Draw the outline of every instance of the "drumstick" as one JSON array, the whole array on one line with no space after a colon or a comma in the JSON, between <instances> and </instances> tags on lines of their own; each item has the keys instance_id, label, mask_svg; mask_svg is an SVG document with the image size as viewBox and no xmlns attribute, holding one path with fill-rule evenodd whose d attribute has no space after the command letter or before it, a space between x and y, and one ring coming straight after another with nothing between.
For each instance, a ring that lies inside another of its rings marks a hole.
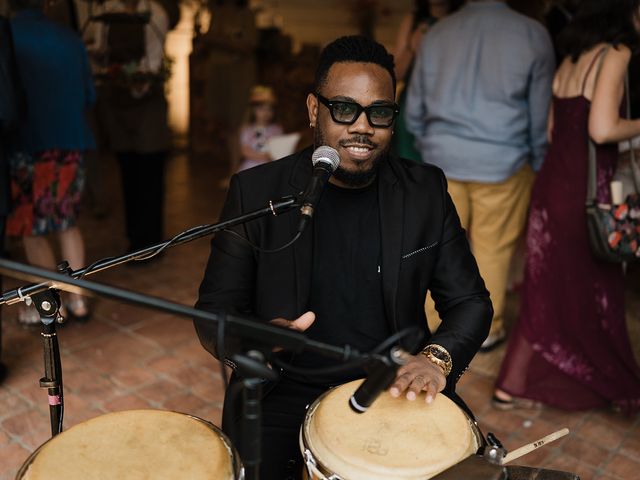
<instances>
[{"instance_id":1,"label":"drumstick","mask_svg":"<svg viewBox=\"0 0 640 480\"><path fill-rule=\"evenodd\" d=\"M570 432L568 428L564 428L560 430L550 434L536 441L521 447L507 454L502 460L502 466L533 451L566 435Z\"/></svg>"}]
</instances>

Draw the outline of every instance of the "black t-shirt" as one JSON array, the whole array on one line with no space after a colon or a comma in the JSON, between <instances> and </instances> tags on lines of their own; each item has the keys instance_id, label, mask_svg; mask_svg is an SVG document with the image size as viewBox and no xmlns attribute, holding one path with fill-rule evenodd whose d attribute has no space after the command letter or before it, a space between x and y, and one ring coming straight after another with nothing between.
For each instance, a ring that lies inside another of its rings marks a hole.
<instances>
[{"instance_id":1,"label":"black t-shirt","mask_svg":"<svg viewBox=\"0 0 640 480\"><path fill-rule=\"evenodd\" d=\"M315 211L313 227L313 261L309 310L316 313L316 321L306 332L311 339L340 346L348 345L362 352L370 351L391 334L389 329L384 310L380 269L381 261L381 246L377 180L372 185L359 189L347 189L328 184ZM311 353L305 353L298 356L294 362L297 366L312 367L335 365L336 361ZM337 384L363 375L362 369L345 374L339 374L323 377L310 377L306 380L328 384Z\"/></svg>"}]
</instances>

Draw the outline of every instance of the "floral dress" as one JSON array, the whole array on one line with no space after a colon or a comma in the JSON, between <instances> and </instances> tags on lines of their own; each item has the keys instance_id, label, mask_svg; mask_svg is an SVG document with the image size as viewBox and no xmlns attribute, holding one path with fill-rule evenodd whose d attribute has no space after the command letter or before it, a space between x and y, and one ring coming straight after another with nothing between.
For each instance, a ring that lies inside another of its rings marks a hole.
<instances>
[{"instance_id":1,"label":"floral dress","mask_svg":"<svg viewBox=\"0 0 640 480\"><path fill-rule=\"evenodd\" d=\"M83 158L79 151L68 151L53 149L34 155L23 152L14 153L9 157L11 185L11 211L7 219L7 234L15 237L44 235L49 233L64 231L76 224L84 182Z\"/></svg>"}]
</instances>

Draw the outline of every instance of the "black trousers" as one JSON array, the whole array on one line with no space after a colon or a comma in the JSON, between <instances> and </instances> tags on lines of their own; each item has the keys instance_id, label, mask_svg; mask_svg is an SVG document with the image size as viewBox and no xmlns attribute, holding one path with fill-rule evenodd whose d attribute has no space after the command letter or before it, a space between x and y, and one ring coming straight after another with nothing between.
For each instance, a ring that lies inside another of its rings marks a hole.
<instances>
[{"instance_id":1,"label":"black trousers","mask_svg":"<svg viewBox=\"0 0 640 480\"><path fill-rule=\"evenodd\" d=\"M131 152L123 152L117 153L121 171L125 210L126 233L131 251L141 249L164 240L163 233L164 174L167 152L163 151L143 154Z\"/></svg>"},{"instance_id":2,"label":"black trousers","mask_svg":"<svg viewBox=\"0 0 640 480\"><path fill-rule=\"evenodd\" d=\"M325 387L299 383L286 379L281 379L275 384L266 384L263 389L264 394L262 402L262 435L261 439L262 453L262 459L260 473L260 480L298 480L302 478L303 463L298 440L300 428L304 420L306 412L306 407L325 391ZM225 399L222 428L242 455L241 410L241 393L237 387L237 379L232 379L232 384ZM233 391L238 395L229 394Z\"/></svg>"}]
</instances>

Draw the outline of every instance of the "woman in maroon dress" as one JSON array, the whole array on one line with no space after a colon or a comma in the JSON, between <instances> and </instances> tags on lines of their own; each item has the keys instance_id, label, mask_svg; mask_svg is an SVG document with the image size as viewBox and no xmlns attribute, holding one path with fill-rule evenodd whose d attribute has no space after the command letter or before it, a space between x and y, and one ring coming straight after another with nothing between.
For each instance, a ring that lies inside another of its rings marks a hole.
<instances>
[{"instance_id":1,"label":"woman in maroon dress","mask_svg":"<svg viewBox=\"0 0 640 480\"><path fill-rule=\"evenodd\" d=\"M566 409L587 409L612 405L628 411L640 409L640 371L631 350L625 322L623 273L621 266L596 260L591 252L587 232L585 209L589 136L597 144L598 196L601 202L610 203L609 185L615 168L618 142L640 134L640 120L627 120L620 117L625 75L632 50L638 47L640 24L640 0L583 0L580 11L564 35L566 57L556 73L553 88L554 95L549 124L550 147L532 193L527 236L526 267L519 320L511 335L506 356L498 378L493 403L497 408L532 407L539 403Z\"/></svg>"}]
</instances>

